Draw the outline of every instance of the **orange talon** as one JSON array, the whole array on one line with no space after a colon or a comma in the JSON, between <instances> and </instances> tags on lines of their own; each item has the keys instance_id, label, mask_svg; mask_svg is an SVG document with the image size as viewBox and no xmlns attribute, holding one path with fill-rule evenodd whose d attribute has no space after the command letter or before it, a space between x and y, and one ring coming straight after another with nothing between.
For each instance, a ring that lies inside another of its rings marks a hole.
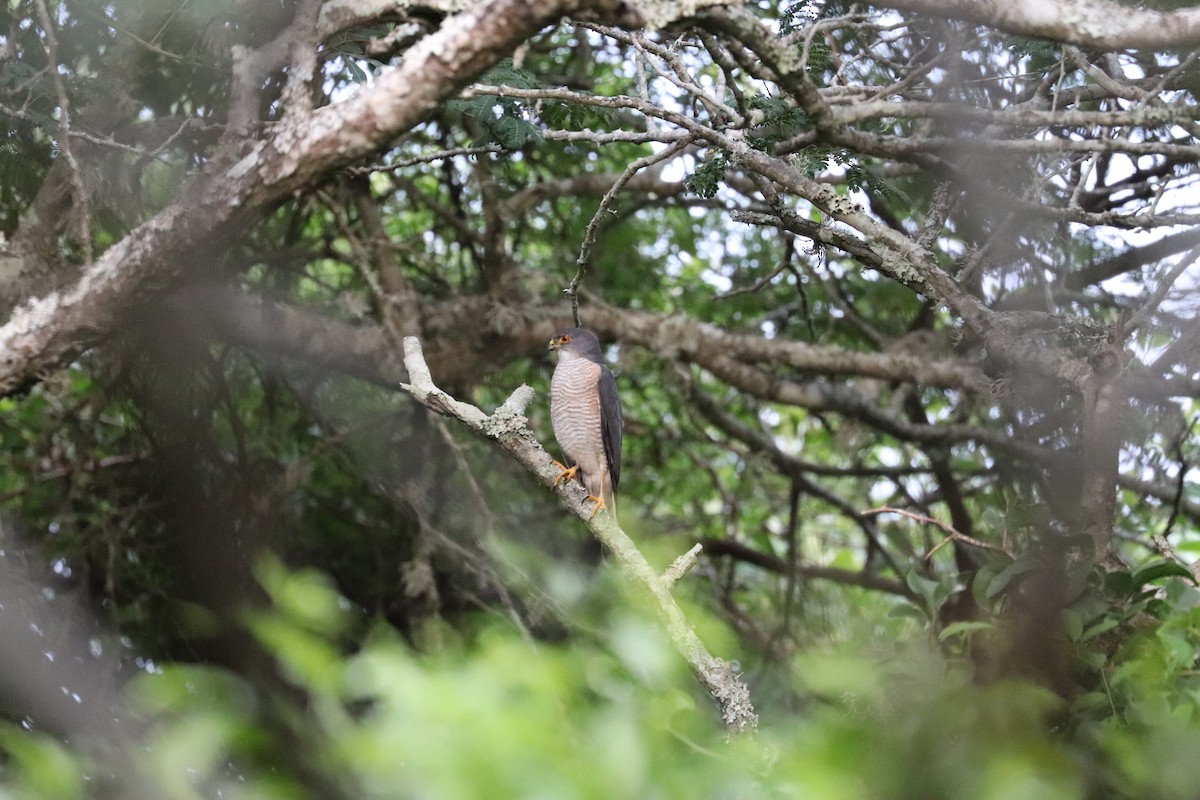
<instances>
[{"instance_id":1,"label":"orange talon","mask_svg":"<svg viewBox=\"0 0 1200 800\"><path fill-rule=\"evenodd\" d=\"M555 481L554 486L558 486L564 479L569 480L575 477L578 471L578 465L568 468L556 460L552 460L552 463L562 471Z\"/></svg>"},{"instance_id":2,"label":"orange talon","mask_svg":"<svg viewBox=\"0 0 1200 800\"><path fill-rule=\"evenodd\" d=\"M589 522L601 510L607 510L607 504L603 497L597 497L590 494L586 499L594 501L596 504L589 516Z\"/></svg>"},{"instance_id":3,"label":"orange talon","mask_svg":"<svg viewBox=\"0 0 1200 800\"><path fill-rule=\"evenodd\" d=\"M552 459L553 465L559 468L561 472L554 482L554 486L558 486L564 480L569 480L575 477L579 469L578 465L569 468L565 466L560 462ZM599 497L589 494L586 499L597 503L589 516L589 522L600 510L607 510L607 504L603 497Z\"/></svg>"}]
</instances>

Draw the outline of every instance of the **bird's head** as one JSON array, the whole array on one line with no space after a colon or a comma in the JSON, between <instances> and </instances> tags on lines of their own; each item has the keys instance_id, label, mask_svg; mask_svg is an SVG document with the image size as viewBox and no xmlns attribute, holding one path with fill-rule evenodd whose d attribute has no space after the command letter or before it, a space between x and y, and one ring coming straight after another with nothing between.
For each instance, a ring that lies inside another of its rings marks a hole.
<instances>
[{"instance_id":1,"label":"bird's head","mask_svg":"<svg viewBox=\"0 0 1200 800\"><path fill-rule=\"evenodd\" d=\"M595 335L586 329L575 327L560 330L551 338L548 344L548 349L557 351L561 354L569 354L582 356L591 360L600 361L601 351L599 341Z\"/></svg>"}]
</instances>

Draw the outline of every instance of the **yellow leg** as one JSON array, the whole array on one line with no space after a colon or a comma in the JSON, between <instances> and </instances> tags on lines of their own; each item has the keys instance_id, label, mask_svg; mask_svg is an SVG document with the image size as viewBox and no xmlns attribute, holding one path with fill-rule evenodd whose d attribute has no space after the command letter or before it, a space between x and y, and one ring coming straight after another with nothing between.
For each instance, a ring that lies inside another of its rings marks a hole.
<instances>
[{"instance_id":1,"label":"yellow leg","mask_svg":"<svg viewBox=\"0 0 1200 800\"><path fill-rule=\"evenodd\" d=\"M603 497L599 497L590 495L586 498L595 502L596 504L589 516L589 520L593 518L601 510L607 510L607 504Z\"/></svg>"},{"instance_id":2,"label":"yellow leg","mask_svg":"<svg viewBox=\"0 0 1200 800\"><path fill-rule=\"evenodd\" d=\"M561 470L560 475L555 479L555 487L564 480L569 480L575 477L579 469L578 465L569 468L565 466L560 462L552 459L552 463ZM595 517L598 512L602 510L607 510L607 504L603 497L598 497L590 494L586 499L593 501L596 504L589 516L589 520Z\"/></svg>"},{"instance_id":3,"label":"yellow leg","mask_svg":"<svg viewBox=\"0 0 1200 800\"><path fill-rule=\"evenodd\" d=\"M600 470L602 492L600 496L591 495L590 492L588 499L595 501L596 504L589 518L590 521L601 510L608 510L607 502L604 498L604 489L608 484L607 472L605 466L601 465ZM614 504L615 502L615 494L614 496Z\"/></svg>"}]
</instances>

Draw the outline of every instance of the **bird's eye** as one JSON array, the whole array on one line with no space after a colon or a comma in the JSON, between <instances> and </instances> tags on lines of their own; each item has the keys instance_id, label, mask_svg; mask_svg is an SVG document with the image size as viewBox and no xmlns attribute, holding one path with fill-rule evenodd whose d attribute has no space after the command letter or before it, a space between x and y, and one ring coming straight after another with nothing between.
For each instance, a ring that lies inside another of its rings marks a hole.
<instances>
[{"instance_id":1,"label":"bird's eye","mask_svg":"<svg viewBox=\"0 0 1200 800\"><path fill-rule=\"evenodd\" d=\"M569 343L571 340L571 335L562 335L560 338L560 343L565 344Z\"/></svg>"}]
</instances>

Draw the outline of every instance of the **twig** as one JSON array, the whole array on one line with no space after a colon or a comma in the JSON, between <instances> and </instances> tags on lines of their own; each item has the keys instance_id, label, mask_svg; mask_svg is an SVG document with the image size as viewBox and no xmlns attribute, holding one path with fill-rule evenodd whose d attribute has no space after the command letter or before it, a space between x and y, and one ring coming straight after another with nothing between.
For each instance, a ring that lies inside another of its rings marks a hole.
<instances>
[{"instance_id":1,"label":"twig","mask_svg":"<svg viewBox=\"0 0 1200 800\"><path fill-rule=\"evenodd\" d=\"M555 484L560 471L528 427L525 409L534 396L533 390L523 385L516 390L494 414L488 415L473 405L458 401L433 384L418 338L409 336L403 339L404 361L411 382L400 387L427 407L441 414L457 419L478 435L495 442L547 486L555 491L566 508L585 522L591 531L612 553L624 573L646 587L655 600L659 614L675 647L683 656L700 682L712 695L720 708L725 725L732 734L757 730L757 717L746 686L735 673L729 663L710 654L671 595L672 582L657 574L611 514L604 513L592 516L586 490L575 480Z\"/></svg>"},{"instance_id":2,"label":"twig","mask_svg":"<svg viewBox=\"0 0 1200 800\"><path fill-rule=\"evenodd\" d=\"M1180 514L1186 483L1186 475L1191 466L1184 455L1183 444L1190 439L1200 417L1193 416L1186 429L1177 437L1174 447L1179 466L1174 496L1168 521L1161 532L1152 532L1151 539L1154 547L1162 557L1174 561L1179 561L1174 548L1170 542L1169 537ZM1195 579L1200 583L1200 562L1189 565Z\"/></svg>"},{"instance_id":3,"label":"twig","mask_svg":"<svg viewBox=\"0 0 1200 800\"><path fill-rule=\"evenodd\" d=\"M938 519L902 509L888 506L883 506L860 512L860 516L876 515L886 513L895 513L926 524L932 524L947 532L947 536L927 553L924 560L928 561L938 550L951 541L960 541L980 548L1002 553L1014 558L1013 553L1001 546L979 540L961 533L948 523Z\"/></svg>"},{"instance_id":4,"label":"twig","mask_svg":"<svg viewBox=\"0 0 1200 800\"><path fill-rule=\"evenodd\" d=\"M1200 257L1200 246L1185 254L1159 283L1155 290L1130 318L1124 328L1124 333L1128 335L1133 333L1146 322L1163 301L1171 288L1185 270L1194 264Z\"/></svg>"},{"instance_id":5,"label":"twig","mask_svg":"<svg viewBox=\"0 0 1200 800\"><path fill-rule=\"evenodd\" d=\"M102 137L77 130L72 130L66 133L71 138L80 139L99 146L108 147L132 153L141 156L146 155L146 151L142 148L116 141L110 137ZM15 108L0 104L0 114L31 123L39 128L43 125L39 119L19 108ZM193 120L185 120L183 125L187 124Z\"/></svg>"},{"instance_id":6,"label":"twig","mask_svg":"<svg viewBox=\"0 0 1200 800\"><path fill-rule=\"evenodd\" d=\"M587 270L592 248L595 244L599 228L604 215L608 212L618 193L638 171L653 164L670 159L687 147L693 142L693 138L689 136L675 142L661 151L639 159L629 164L605 194L586 229L577 263L577 272L564 292L571 300L572 317L576 326L580 326L578 289Z\"/></svg>"},{"instance_id":7,"label":"twig","mask_svg":"<svg viewBox=\"0 0 1200 800\"><path fill-rule=\"evenodd\" d=\"M186 63L190 66L212 68L213 65L194 58L190 59L176 53L167 50L141 38L130 31L116 24L116 22L107 15L84 8L79 10L84 14L91 17L120 34L127 37L153 54L181 63Z\"/></svg>"},{"instance_id":8,"label":"twig","mask_svg":"<svg viewBox=\"0 0 1200 800\"><path fill-rule=\"evenodd\" d=\"M395 171L420 164L443 160L454 157L501 153L505 150L499 145L491 144L486 146L468 147L439 150L390 163L369 164L364 166L350 167L347 172L354 175L362 175L377 172Z\"/></svg>"},{"instance_id":9,"label":"twig","mask_svg":"<svg viewBox=\"0 0 1200 800\"><path fill-rule=\"evenodd\" d=\"M70 104L58 62L58 45L52 22L44 0L36 0L37 13L45 36L43 45L46 52L59 106L59 147L69 167L74 194L80 238L86 265L92 265L94 258L94 250L91 232L91 219L88 193L80 166L74 155L70 140L71 134Z\"/></svg>"},{"instance_id":10,"label":"twig","mask_svg":"<svg viewBox=\"0 0 1200 800\"><path fill-rule=\"evenodd\" d=\"M541 134L546 141L585 142L592 144L629 143L637 144L674 142L691 135L682 130L652 129L645 131L629 131L619 130L604 132L585 128L578 130L546 130ZM646 117L647 127L655 122L655 117Z\"/></svg>"},{"instance_id":11,"label":"twig","mask_svg":"<svg viewBox=\"0 0 1200 800\"><path fill-rule=\"evenodd\" d=\"M699 555L704 547L698 543L687 552L678 557L663 573L662 580L669 587L673 586L697 565Z\"/></svg>"},{"instance_id":12,"label":"twig","mask_svg":"<svg viewBox=\"0 0 1200 800\"><path fill-rule=\"evenodd\" d=\"M887 593L911 599L916 599L915 593L903 582L884 577L874 572L808 564L789 564L781 557L755 549L731 537L707 537L700 542L709 556L726 556L776 574L785 575L793 572L798 576L811 579L828 581L837 585L850 586Z\"/></svg>"},{"instance_id":13,"label":"twig","mask_svg":"<svg viewBox=\"0 0 1200 800\"><path fill-rule=\"evenodd\" d=\"M584 129L580 130L543 130L542 135L547 141L582 142L598 145L624 142L637 144L656 143L675 143L689 135L684 131L616 131L606 132ZM377 163L347 168L347 172L354 175L369 174L375 172L397 171L409 167L456 157L506 153L509 149L495 144L438 150L388 163Z\"/></svg>"},{"instance_id":14,"label":"twig","mask_svg":"<svg viewBox=\"0 0 1200 800\"><path fill-rule=\"evenodd\" d=\"M795 252L794 248L790 246L791 239L789 237L783 258L772 272L751 285L731 289L714 295L714 300L723 300L747 294L755 293L763 289L785 270L790 271L792 266L791 262ZM789 234L785 230L784 237Z\"/></svg>"}]
</instances>

